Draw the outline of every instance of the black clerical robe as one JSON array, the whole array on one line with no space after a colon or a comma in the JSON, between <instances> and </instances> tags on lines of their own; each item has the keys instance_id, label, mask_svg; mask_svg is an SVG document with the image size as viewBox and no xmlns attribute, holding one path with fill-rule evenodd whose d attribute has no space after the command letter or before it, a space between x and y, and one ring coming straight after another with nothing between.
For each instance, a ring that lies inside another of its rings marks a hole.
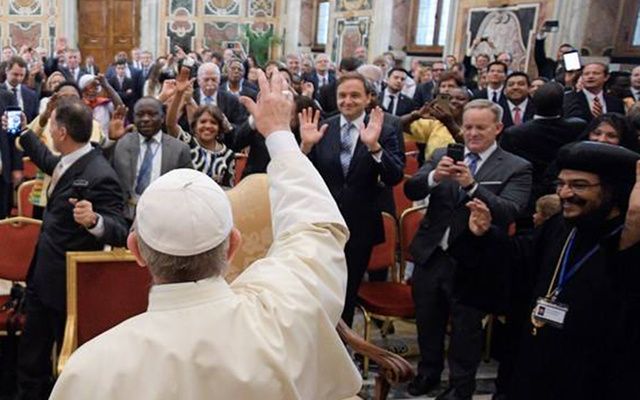
<instances>
[{"instance_id":1,"label":"black clerical robe","mask_svg":"<svg viewBox=\"0 0 640 400\"><path fill-rule=\"evenodd\" d=\"M529 304L522 317L528 321L524 325L508 397L521 400L532 399L575 399L640 398L638 367L639 328L640 268L640 243L624 251L618 251L620 232L610 234L623 224L622 216L609 221L596 229L578 229L567 266L572 266L595 246L601 246L568 281L556 301L568 305L569 309L562 329L546 326L538 330L534 337L529 317L537 299L546 295L564 245L572 229L561 216L556 216L533 234L509 239L497 229L492 229L483 237L476 240L476 252L467 252L467 258L476 259L475 266L498 276L507 284L501 298L520 298L528 292Z\"/></svg>"}]
</instances>

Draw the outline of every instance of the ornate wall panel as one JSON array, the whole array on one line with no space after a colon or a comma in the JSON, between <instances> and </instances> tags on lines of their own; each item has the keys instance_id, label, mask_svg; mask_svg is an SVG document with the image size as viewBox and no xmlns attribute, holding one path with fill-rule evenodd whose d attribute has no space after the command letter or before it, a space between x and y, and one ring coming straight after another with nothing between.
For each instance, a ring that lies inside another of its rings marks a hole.
<instances>
[{"instance_id":1,"label":"ornate wall panel","mask_svg":"<svg viewBox=\"0 0 640 400\"><path fill-rule=\"evenodd\" d=\"M160 53L166 53L176 45L192 50L196 50L204 47L216 50L222 50L228 46L240 44L245 52L249 52L249 40L245 31L249 29L249 34L260 35L272 31L279 32L279 21L278 14L283 0L161 0L163 4L160 19L160 25L166 27L166 35L159 45Z\"/></svg>"},{"instance_id":2,"label":"ornate wall panel","mask_svg":"<svg viewBox=\"0 0 640 400\"><path fill-rule=\"evenodd\" d=\"M330 53L332 59L338 61L344 57L351 56L356 47L363 46L369 48L370 32L372 21L374 15L373 10L374 0L339 0L334 0L330 18L330 27L329 42L327 48ZM383 0L375 0L376 1L385 1Z\"/></svg>"},{"instance_id":3,"label":"ornate wall panel","mask_svg":"<svg viewBox=\"0 0 640 400\"><path fill-rule=\"evenodd\" d=\"M62 26L62 11L63 0L1 0L0 5L0 42L2 46L10 45L17 51L24 45L34 48L41 47L52 50L55 40L55 36L59 34L56 28Z\"/></svg>"}]
</instances>

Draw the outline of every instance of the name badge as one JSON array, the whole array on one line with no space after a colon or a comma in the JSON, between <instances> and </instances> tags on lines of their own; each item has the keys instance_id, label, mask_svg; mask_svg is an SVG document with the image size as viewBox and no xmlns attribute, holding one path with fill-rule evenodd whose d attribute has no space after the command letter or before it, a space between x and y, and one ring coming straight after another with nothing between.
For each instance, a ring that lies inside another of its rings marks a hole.
<instances>
[{"instance_id":1,"label":"name badge","mask_svg":"<svg viewBox=\"0 0 640 400\"><path fill-rule=\"evenodd\" d=\"M544 324L548 324L557 328L562 328L563 326L566 315L569 309L567 305L566 305L551 301L545 298L539 298L533 311L532 316L535 320Z\"/></svg>"}]
</instances>

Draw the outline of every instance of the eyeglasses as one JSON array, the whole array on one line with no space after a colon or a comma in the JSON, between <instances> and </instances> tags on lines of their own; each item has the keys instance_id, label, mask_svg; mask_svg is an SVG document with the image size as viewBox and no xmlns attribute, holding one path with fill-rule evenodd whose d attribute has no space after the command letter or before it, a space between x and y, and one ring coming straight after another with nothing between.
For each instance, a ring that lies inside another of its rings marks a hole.
<instances>
[{"instance_id":1,"label":"eyeglasses","mask_svg":"<svg viewBox=\"0 0 640 400\"><path fill-rule=\"evenodd\" d=\"M600 183L589 183L585 181L572 181L566 182L561 180L557 180L553 182L557 193L561 191L565 186L569 188L573 193L582 193L587 192L589 188L599 186L602 184Z\"/></svg>"}]
</instances>

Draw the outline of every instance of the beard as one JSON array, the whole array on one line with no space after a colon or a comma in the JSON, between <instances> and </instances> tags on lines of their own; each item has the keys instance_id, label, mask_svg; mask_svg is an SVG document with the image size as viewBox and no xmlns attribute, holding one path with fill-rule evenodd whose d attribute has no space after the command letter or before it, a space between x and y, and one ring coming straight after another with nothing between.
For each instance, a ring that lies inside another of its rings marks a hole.
<instances>
[{"instance_id":1,"label":"beard","mask_svg":"<svg viewBox=\"0 0 640 400\"><path fill-rule=\"evenodd\" d=\"M602 226L610 217L610 215L615 206L614 202L611 195L607 194L603 198L601 205L596 209L580 215L576 217L564 217L564 220L571 226L580 229L597 229ZM587 203L587 201L575 195L561 201L562 204L569 203L584 207Z\"/></svg>"}]
</instances>

